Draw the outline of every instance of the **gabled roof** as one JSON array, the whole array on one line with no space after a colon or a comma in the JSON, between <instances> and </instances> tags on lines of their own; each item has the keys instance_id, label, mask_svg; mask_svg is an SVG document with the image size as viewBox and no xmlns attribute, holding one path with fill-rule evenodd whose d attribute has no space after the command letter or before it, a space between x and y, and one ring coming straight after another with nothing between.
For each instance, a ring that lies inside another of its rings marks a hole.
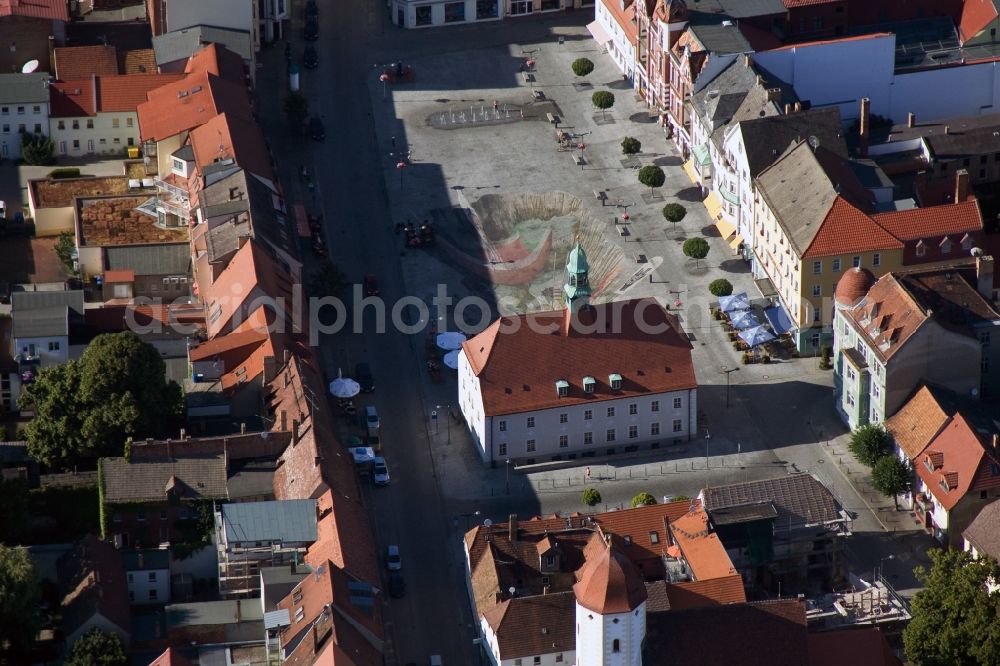
<instances>
[{"instance_id":1,"label":"gabled roof","mask_svg":"<svg viewBox=\"0 0 1000 666\"><path fill-rule=\"evenodd\" d=\"M232 158L241 167L247 171L273 181L274 175L265 138L258 124L251 120L225 113L221 113L190 132L189 140L194 152L196 164L200 167L225 159Z\"/></svg>"},{"instance_id":2,"label":"gabled roof","mask_svg":"<svg viewBox=\"0 0 1000 666\"><path fill-rule=\"evenodd\" d=\"M154 72L145 74L126 74L110 76L98 76L97 81L97 100L96 105L97 111L103 113L126 112L135 112L139 105L146 101L148 93L164 85L178 81L183 78L182 74L176 73L158 74Z\"/></svg>"},{"instance_id":3,"label":"gabled roof","mask_svg":"<svg viewBox=\"0 0 1000 666\"><path fill-rule=\"evenodd\" d=\"M503 317L495 322L482 333L466 341L463 350L479 382L486 415L509 414L633 396L663 393L694 388L697 384L691 357L691 347L677 320L653 298L597 304L587 314L597 326L572 325L569 335L562 334L566 313L561 311ZM613 374L622 375L621 390L611 390L608 377ZM584 392L583 379L589 376L597 380L593 393ZM569 383L568 395L560 397L555 387L560 379ZM607 330L597 330L602 322L608 322Z\"/></svg>"},{"instance_id":4,"label":"gabled roof","mask_svg":"<svg viewBox=\"0 0 1000 666\"><path fill-rule=\"evenodd\" d=\"M49 89L50 117L59 118L95 116L97 112L96 87L96 82L92 77L83 79L62 81L50 84Z\"/></svg>"},{"instance_id":5,"label":"gabled roof","mask_svg":"<svg viewBox=\"0 0 1000 666\"><path fill-rule=\"evenodd\" d=\"M7 16L15 16L65 21L69 21L68 4L65 0L0 0L0 18Z\"/></svg>"},{"instance_id":6,"label":"gabled roof","mask_svg":"<svg viewBox=\"0 0 1000 666\"><path fill-rule=\"evenodd\" d=\"M994 0L965 0L962 4L961 16L958 21L958 30L963 43L976 36L998 17L998 11Z\"/></svg>"},{"instance_id":7,"label":"gabled roof","mask_svg":"<svg viewBox=\"0 0 1000 666\"><path fill-rule=\"evenodd\" d=\"M747 601L742 577L738 572L727 575L703 580L695 580L664 584L665 591L669 604L669 609L675 611L708 606L713 606L737 603L743 603Z\"/></svg>"},{"instance_id":8,"label":"gabled roof","mask_svg":"<svg viewBox=\"0 0 1000 666\"><path fill-rule=\"evenodd\" d=\"M842 158L847 158L847 150L838 106L811 109L797 113L776 115L755 119L745 120L740 123L742 139L751 178L756 178L761 172L772 164L792 145L815 136L821 146Z\"/></svg>"},{"instance_id":9,"label":"gabled roof","mask_svg":"<svg viewBox=\"0 0 1000 666\"><path fill-rule=\"evenodd\" d=\"M910 292L897 279L895 275L890 273L882 277L871 287L863 304L847 312L847 317L858 333L876 353L883 362L888 361L897 350L930 318Z\"/></svg>"},{"instance_id":10,"label":"gabled roof","mask_svg":"<svg viewBox=\"0 0 1000 666\"><path fill-rule=\"evenodd\" d=\"M135 275L144 276L175 275L189 275L191 271L191 258L188 243L165 243L157 245L134 245L103 248L105 256L105 267L109 270L133 270Z\"/></svg>"},{"instance_id":11,"label":"gabled roof","mask_svg":"<svg viewBox=\"0 0 1000 666\"><path fill-rule=\"evenodd\" d=\"M49 83L50 77L48 73L34 73L30 74L12 73L1 73L0 78L0 102L12 104L23 103L48 103L50 98Z\"/></svg>"},{"instance_id":12,"label":"gabled roof","mask_svg":"<svg viewBox=\"0 0 1000 666\"><path fill-rule=\"evenodd\" d=\"M633 563L609 540L598 553L588 558L582 569L577 572L578 581L573 588L577 603L587 609L600 614L628 613L636 609L647 597L645 586L641 575Z\"/></svg>"},{"instance_id":13,"label":"gabled roof","mask_svg":"<svg viewBox=\"0 0 1000 666\"><path fill-rule=\"evenodd\" d=\"M1000 499L982 508L976 517L963 533L964 538L975 547L980 554L989 556L1000 562Z\"/></svg>"},{"instance_id":14,"label":"gabled roof","mask_svg":"<svg viewBox=\"0 0 1000 666\"><path fill-rule=\"evenodd\" d=\"M232 324L234 315L239 312L245 303L252 305L262 293L275 299L284 298L286 303L291 303L292 287L287 274L282 271L256 240L250 240L239 249L215 281L202 291L202 299L207 303L208 329L209 338L213 338ZM264 307L263 303L257 302L257 307ZM244 312L248 316L253 312Z\"/></svg>"},{"instance_id":15,"label":"gabled roof","mask_svg":"<svg viewBox=\"0 0 1000 666\"><path fill-rule=\"evenodd\" d=\"M12 313L55 307L67 307L79 314L84 314L84 299L82 290L64 290L60 291L25 291L11 293L11 309Z\"/></svg>"},{"instance_id":16,"label":"gabled roof","mask_svg":"<svg viewBox=\"0 0 1000 666\"><path fill-rule=\"evenodd\" d=\"M122 74L138 74L157 73L157 67L153 49L149 48L144 48L140 49L132 49L118 54L120 70Z\"/></svg>"},{"instance_id":17,"label":"gabled roof","mask_svg":"<svg viewBox=\"0 0 1000 666\"><path fill-rule=\"evenodd\" d=\"M233 80L242 80L243 61L252 59L252 39L248 32L208 26L193 26L153 37L153 46L156 56L156 62L160 65L196 57L200 60L206 57L205 52L210 49L214 52L216 48L227 51L238 57L238 69L233 71L239 73L239 78ZM218 55L206 56L212 60L218 60ZM196 71L204 65L199 64L191 71ZM220 71L214 71L217 76Z\"/></svg>"},{"instance_id":18,"label":"gabled roof","mask_svg":"<svg viewBox=\"0 0 1000 666\"><path fill-rule=\"evenodd\" d=\"M897 249L903 247L901 242L874 222L869 216L842 197L838 195L809 245L801 255L805 258L809 258L843 254L861 250L870 251Z\"/></svg>"},{"instance_id":19,"label":"gabled roof","mask_svg":"<svg viewBox=\"0 0 1000 666\"><path fill-rule=\"evenodd\" d=\"M810 632L808 636L809 666L842 666L847 663L868 666L899 666L900 662L894 654L885 636L879 627L867 627L859 626L829 631Z\"/></svg>"},{"instance_id":20,"label":"gabled roof","mask_svg":"<svg viewBox=\"0 0 1000 666\"><path fill-rule=\"evenodd\" d=\"M673 539L691 570L695 580L707 580L725 577L736 573L731 560L718 536L711 528L708 514L705 509L693 501L690 509L684 516L670 522L670 529Z\"/></svg>"},{"instance_id":21,"label":"gabled roof","mask_svg":"<svg viewBox=\"0 0 1000 666\"><path fill-rule=\"evenodd\" d=\"M484 612L483 617L491 627L496 637L501 660L516 659L555 652L573 652L576 647L575 622L575 599L572 591L506 599Z\"/></svg>"},{"instance_id":22,"label":"gabled roof","mask_svg":"<svg viewBox=\"0 0 1000 666\"><path fill-rule=\"evenodd\" d=\"M901 240L911 240L932 238L954 234L960 234L983 230L983 221L977 200L970 199L963 202L873 214L873 219L895 237ZM957 236L953 241L959 241L962 236Z\"/></svg>"},{"instance_id":23,"label":"gabled roof","mask_svg":"<svg viewBox=\"0 0 1000 666\"><path fill-rule=\"evenodd\" d=\"M189 660L171 647L167 647L166 651L149 664L149 666L193 666Z\"/></svg>"},{"instance_id":24,"label":"gabled roof","mask_svg":"<svg viewBox=\"0 0 1000 666\"><path fill-rule=\"evenodd\" d=\"M245 72L245 66L242 56L221 44L206 44L201 50L195 52L190 58L185 68L185 73L192 73L204 71L229 81L240 84L245 84L246 77Z\"/></svg>"},{"instance_id":25,"label":"gabled roof","mask_svg":"<svg viewBox=\"0 0 1000 666\"><path fill-rule=\"evenodd\" d=\"M87 46L56 47L53 51L53 64L56 78L63 81L89 78L93 75L118 75L119 71L116 46L111 45L93 45Z\"/></svg>"},{"instance_id":26,"label":"gabled roof","mask_svg":"<svg viewBox=\"0 0 1000 666\"><path fill-rule=\"evenodd\" d=\"M12 333L15 340L50 337L64 337L69 335L69 309L64 305L18 312L12 316Z\"/></svg>"},{"instance_id":27,"label":"gabled roof","mask_svg":"<svg viewBox=\"0 0 1000 666\"><path fill-rule=\"evenodd\" d=\"M956 413L948 424L912 462L919 476L929 490L946 510L950 510L971 490L978 490L1000 486L1000 452L994 448L1000 424L987 424L985 428L970 421L963 412ZM981 474L983 466L989 467Z\"/></svg>"},{"instance_id":28,"label":"gabled roof","mask_svg":"<svg viewBox=\"0 0 1000 666\"><path fill-rule=\"evenodd\" d=\"M104 501L109 504L131 502L166 502L169 494L188 499L228 499L226 458L223 454L154 460L143 460L130 463L123 457L103 458L102 476L105 489Z\"/></svg>"},{"instance_id":29,"label":"gabled roof","mask_svg":"<svg viewBox=\"0 0 1000 666\"><path fill-rule=\"evenodd\" d=\"M910 399L891 417L885 421L885 427L899 448L913 461L928 446L950 419L950 413L943 408L935 391L923 384Z\"/></svg>"},{"instance_id":30,"label":"gabled roof","mask_svg":"<svg viewBox=\"0 0 1000 666\"><path fill-rule=\"evenodd\" d=\"M119 552L110 544L99 539L93 535L88 535L75 544L72 551L63 555L57 562L64 631L68 636L98 613L114 624L127 636L130 631L130 610L125 572Z\"/></svg>"},{"instance_id":31,"label":"gabled roof","mask_svg":"<svg viewBox=\"0 0 1000 666\"><path fill-rule=\"evenodd\" d=\"M191 73L180 80L168 84L148 93L148 101L138 106L138 113L142 140L154 139L158 141L196 128L220 113L226 112L245 119L251 119L251 103L246 87L241 83L234 83L206 72Z\"/></svg>"}]
</instances>

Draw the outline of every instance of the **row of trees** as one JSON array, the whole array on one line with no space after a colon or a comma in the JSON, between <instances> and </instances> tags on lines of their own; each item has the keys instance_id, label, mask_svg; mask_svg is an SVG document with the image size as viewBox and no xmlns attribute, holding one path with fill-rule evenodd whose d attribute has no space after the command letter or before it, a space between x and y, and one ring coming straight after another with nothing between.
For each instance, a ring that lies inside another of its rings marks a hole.
<instances>
[{"instance_id":1,"label":"row of trees","mask_svg":"<svg viewBox=\"0 0 1000 666\"><path fill-rule=\"evenodd\" d=\"M898 510L898 495L906 491L910 484L911 472L907 465L893 453L890 437L881 424L866 424L856 429L851 435L849 442L849 449L859 461L871 468L872 472L871 478L873 487L882 494L893 497L895 506Z\"/></svg>"}]
</instances>

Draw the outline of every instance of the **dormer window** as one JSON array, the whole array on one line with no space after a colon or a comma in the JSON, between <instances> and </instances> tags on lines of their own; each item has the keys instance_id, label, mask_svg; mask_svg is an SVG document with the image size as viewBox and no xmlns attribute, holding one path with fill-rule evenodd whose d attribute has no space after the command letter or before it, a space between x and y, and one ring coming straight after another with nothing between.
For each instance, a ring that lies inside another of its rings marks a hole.
<instances>
[{"instance_id":1,"label":"dormer window","mask_svg":"<svg viewBox=\"0 0 1000 666\"><path fill-rule=\"evenodd\" d=\"M591 376L587 376L583 378L583 388L585 393L589 394L593 394L595 390L596 384L596 380Z\"/></svg>"},{"instance_id":2,"label":"dormer window","mask_svg":"<svg viewBox=\"0 0 1000 666\"><path fill-rule=\"evenodd\" d=\"M922 240L918 240L918 241L915 247L915 252L916 256L921 257L925 256L926 252L926 246Z\"/></svg>"},{"instance_id":3,"label":"dormer window","mask_svg":"<svg viewBox=\"0 0 1000 666\"><path fill-rule=\"evenodd\" d=\"M650 543L655 544L659 543L659 536L657 531L650 531L649 533Z\"/></svg>"},{"instance_id":4,"label":"dormer window","mask_svg":"<svg viewBox=\"0 0 1000 666\"><path fill-rule=\"evenodd\" d=\"M951 249L951 242L949 238L945 237L941 242L939 246L942 254L946 254L950 253Z\"/></svg>"},{"instance_id":5,"label":"dormer window","mask_svg":"<svg viewBox=\"0 0 1000 666\"><path fill-rule=\"evenodd\" d=\"M621 390L622 384L622 378L620 374L616 373L609 374L609 384L612 390L617 391Z\"/></svg>"},{"instance_id":6,"label":"dormer window","mask_svg":"<svg viewBox=\"0 0 1000 666\"><path fill-rule=\"evenodd\" d=\"M565 380L559 380L555 382L558 397L567 397L569 390L569 383Z\"/></svg>"},{"instance_id":7,"label":"dormer window","mask_svg":"<svg viewBox=\"0 0 1000 666\"><path fill-rule=\"evenodd\" d=\"M965 234L961 241L961 245L962 249L967 251L971 249L973 241L969 234Z\"/></svg>"},{"instance_id":8,"label":"dormer window","mask_svg":"<svg viewBox=\"0 0 1000 666\"><path fill-rule=\"evenodd\" d=\"M171 168L172 172L183 177L186 177L186 163L181 159L172 156L171 161Z\"/></svg>"},{"instance_id":9,"label":"dormer window","mask_svg":"<svg viewBox=\"0 0 1000 666\"><path fill-rule=\"evenodd\" d=\"M945 478L942 478L939 483L940 488L946 493L950 491L950 487L949 484Z\"/></svg>"}]
</instances>

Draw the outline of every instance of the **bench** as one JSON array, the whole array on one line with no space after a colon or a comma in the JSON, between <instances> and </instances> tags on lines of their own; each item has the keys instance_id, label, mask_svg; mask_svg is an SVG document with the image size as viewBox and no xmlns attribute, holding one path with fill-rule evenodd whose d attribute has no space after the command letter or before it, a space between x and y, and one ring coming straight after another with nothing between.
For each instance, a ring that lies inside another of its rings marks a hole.
<instances>
[{"instance_id":1,"label":"bench","mask_svg":"<svg viewBox=\"0 0 1000 666\"><path fill-rule=\"evenodd\" d=\"M593 192L595 199L601 201L603 207L607 199L607 195L606 192L599 190L594 190Z\"/></svg>"},{"instance_id":2,"label":"bench","mask_svg":"<svg viewBox=\"0 0 1000 666\"><path fill-rule=\"evenodd\" d=\"M546 114L547 121L551 124L559 125L559 120L558 116L554 115L554 114L550 112Z\"/></svg>"},{"instance_id":3,"label":"bench","mask_svg":"<svg viewBox=\"0 0 1000 666\"><path fill-rule=\"evenodd\" d=\"M647 262L647 257L643 254L637 253L633 255L634 259L637 264L643 264Z\"/></svg>"},{"instance_id":4,"label":"bench","mask_svg":"<svg viewBox=\"0 0 1000 666\"><path fill-rule=\"evenodd\" d=\"M574 155L574 161L576 165L580 165L581 166L585 164L586 163L584 159L581 155Z\"/></svg>"},{"instance_id":5,"label":"bench","mask_svg":"<svg viewBox=\"0 0 1000 666\"><path fill-rule=\"evenodd\" d=\"M527 71L526 71L524 72L523 73L524 79L526 83L531 83L535 82L535 78L533 74Z\"/></svg>"},{"instance_id":6,"label":"bench","mask_svg":"<svg viewBox=\"0 0 1000 666\"><path fill-rule=\"evenodd\" d=\"M533 90L533 96L536 101L544 100L545 99L545 95L543 91L539 90Z\"/></svg>"},{"instance_id":7,"label":"bench","mask_svg":"<svg viewBox=\"0 0 1000 666\"><path fill-rule=\"evenodd\" d=\"M622 237L626 237L630 236L630 232L627 226L621 225L623 226L618 226L618 232L621 238Z\"/></svg>"}]
</instances>

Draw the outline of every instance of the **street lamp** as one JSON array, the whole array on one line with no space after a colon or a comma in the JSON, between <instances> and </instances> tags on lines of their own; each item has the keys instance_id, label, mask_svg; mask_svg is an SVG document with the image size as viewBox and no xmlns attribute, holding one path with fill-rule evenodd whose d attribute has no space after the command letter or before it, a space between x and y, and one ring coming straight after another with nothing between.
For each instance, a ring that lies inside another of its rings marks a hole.
<instances>
[{"instance_id":1,"label":"street lamp","mask_svg":"<svg viewBox=\"0 0 1000 666\"><path fill-rule=\"evenodd\" d=\"M451 407L450 403L445 405L437 405L437 409L440 410L446 407L448 416L447 420L447 445L450 445L450 422L452 418Z\"/></svg>"},{"instance_id":2,"label":"street lamp","mask_svg":"<svg viewBox=\"0 0 1000 666\"><path fill-rule=\"evenodd\" d=\"M510 460L509 457L506 461L506 478L505 482L506 494L510 495Z\"/></svg>"},{"instance_id":3,"label":"street lamp","mask_svg":"<svg viewBox=\"0 0 1000 666\"><path fill-rule=\"evenodd\" d=\"M383 101L386 101L387 97L387 84L389 80L389 75L383 72L378 79L383 83Z\"/></svg>"},{"instance_id":4,"label":"street lamp","mask_svg":"<svg viewBox=\"0 0 1000 666\"><path fill-rule=\"evenodd\" d=\"M400 187L401 193L403 188L403 173L407 166L405 161L400 160L396 165L396 167L399 173L400 179Z\"/></svg>"},{"instance_id":5,"label":"street lamp","mask_svg":"<svg viewBox=\"0 0 1000 666\"><path fill-rule=\"evenodd\" d=\"M736 372L740 370L740 368L734 368L730 369L725 366L721 367L721 373L725 374L726 378L726 406L728 410L730 403L730 373Z\"/></svg>"},{"instance_id":6,"label":"street lamp","mask_svg":"<svg viewBox=\"0 0 1000 666\"><path fill-rule=\"evenodd\" d=\"M895 554L890 554L879 559L879 564L876 570L873 571L873 586L875 585L876 581L883 578L883 563L887 560L891 560L895 559ZM877 578L876 576L876 572L877 570Z\"/></svg>"}]
</instances>

